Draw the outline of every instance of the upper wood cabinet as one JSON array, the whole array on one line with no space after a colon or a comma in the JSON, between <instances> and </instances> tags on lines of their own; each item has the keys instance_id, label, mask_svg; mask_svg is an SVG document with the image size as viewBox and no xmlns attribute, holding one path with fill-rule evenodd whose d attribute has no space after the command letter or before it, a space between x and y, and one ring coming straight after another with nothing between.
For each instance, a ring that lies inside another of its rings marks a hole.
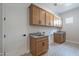
<instances>
[{"instance_id":1,"label":"upper wood cabinet","mask_svg":"<svg viewBox=\"0 0 79 59\"><path fill-rule=\"evenodd\" d=\"M46 12L46 26L54 26L54 18L53 14L52 14L48 12Z\"/></svg>"},{"instance_id":2,"label":"upper wood cabinet","mask_svg":"<svg viewBox=\"0 0 79 59\"><path fill-rule=\"evenodd\" d=\"M42 9L40 9L40 20L39 25L45 25L45 11Z\"/></svg>"},{"instance_id":3,"label":"upper wood cabinet","mask_svg":"<svg viewBox=\"0 0 79 59\"><path fill-rule=\"evenodd\" d=\"M32 5L30 7L30 17L29 15L30 19L30 24L33 25L45 25L45 11L43 9L36 7L38 6Z\"/></svg>"},{"instance_id":4,"label":"upper wood cabinet","mask_svg":"<svg viewBox=\"0 0 79 59\"><path fill-rule=\"evenodd\" d=\"M62 21L61 17L55 16L54 17L54 26L57 27L62 27Z\"/></svg>"},{"instance_id":5,"label":"upper wood cabinet","mask_svg":"<svg viewBox=\"0 0 79 59\"><path fill-rule=\"evenodd\" d=\"M30 17L29 15L30 19L30 24L35 25L39 25L40 15L40 9L37 7L33 5L31 5L30 8Z\"/></svg>"},{"instance_id":6,"label":"upper wood cabinet","mask_svg":"<svg viewBox=\"0 0 79 59\"><path fill-rule=\"evenodd\" d=\"M62 19L58 16L56 16L56 15L49 12L43 9L38 7L35 5L31 4L29 8L30 15L29 16L30 20L30 24L33 25L38 25L45 26L49 26L54 27L52 26L58 27L62 27Z\"/></svg>"},{"instance_id":7,"label":"upper wood cabinet","mask_svg":"<svg viewBox=\"0 0 79 59\"><path fill-rule=\"evenodd\" d=\"M63 22L60 16L59 21L59 26L57 26L62 28L63 24Z\"/></svg>"}]
</instances>

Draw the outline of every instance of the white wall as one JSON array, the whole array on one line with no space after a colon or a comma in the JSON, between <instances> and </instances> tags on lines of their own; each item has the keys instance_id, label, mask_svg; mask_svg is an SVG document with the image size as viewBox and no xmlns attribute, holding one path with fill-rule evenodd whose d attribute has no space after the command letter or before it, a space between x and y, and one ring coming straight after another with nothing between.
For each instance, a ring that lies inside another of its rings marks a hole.
<instances>
[{"instance_id":1,"label":"white wall","mask_svg":"<svg viewBox=\"0 0 79 59\"><path fill-rule=\"evenodd\" d=\"M77 9L71 10L69 11L61 14L61 15L63 19L64 25L63 26L63 30L66 31L66 40L74 43L78 43L79 45L79 8L75 8ZM70 24L65 23L65 19L69 17L73 17L73 23L68 23Z\"/></svg>"},{"instance_id":2,"label":"white wall","mask_svg":"<svg viewBox=\"0 0 79 59\"><path fill-rule=\"evenodd\" d=\"M3 15L4 13L3 18L5 16L6 17L6 21L4 23L4 33L6 34L6 38L4 40L4 49L6 53L6 55L21 55L25 53L28 53L29 51L29 33L39 32L43 32L43 31L47 33L45 34L50 34L48 33L54 34L52 33L58 30L55 28L46 27L30 26L29 23L29 8L28 8L30 4L3 4L3 8L4 10ZM26 32L26 37L21 36L24 34L25 34ZM52 44L53 39L50 41Z\"/></svg>"},{"instance_id":3,"label":"white wall","mask_svg":"<svg viewBox=\"0 0 79 59\"><path fill-rule=\"evenodd\" d=\"M2 4L0 2L0 55L4 54L1 52L3 52L3 48L2 43L3 45L2 41L3 43L2 38Z\"/></svg>"}]
</instances>

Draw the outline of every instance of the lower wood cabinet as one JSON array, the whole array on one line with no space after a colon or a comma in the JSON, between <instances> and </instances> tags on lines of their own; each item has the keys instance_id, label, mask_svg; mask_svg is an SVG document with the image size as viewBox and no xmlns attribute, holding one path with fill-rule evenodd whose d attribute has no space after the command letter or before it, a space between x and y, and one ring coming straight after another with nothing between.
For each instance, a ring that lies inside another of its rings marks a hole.
<instances>
[{"instance_id":1,"label":"lower wood cabinet","mask_svg":"<svg viewBox=\"0 0 79 59\"><path fill-rule=\"evenodd\" d=\"M57 33L59 32L55 33L54 34L54 42L57 43L61 43L65 42L66 37L66 33L65 32L61 33Z\"/></svg>"},{"instance_id":2,"label":"lower wood cabinet","mask_svg":"<svg viewBox=\"0 0 79 59\"><path fill-rule=\"evenodd\" d=\"M44 37L39 38L41 37L37 38L30 37L30 51L32 54L33 55L38 56L48 51L48 36Z\"/></svg>"}]
</instances>

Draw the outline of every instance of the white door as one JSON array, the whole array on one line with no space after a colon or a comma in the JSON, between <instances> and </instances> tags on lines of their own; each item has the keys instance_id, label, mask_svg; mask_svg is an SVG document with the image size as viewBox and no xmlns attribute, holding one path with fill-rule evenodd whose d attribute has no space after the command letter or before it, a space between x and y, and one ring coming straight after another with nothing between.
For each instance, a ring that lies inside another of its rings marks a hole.
<instances>
[{"instance_id":1,"label":"white door","mask_svg":"<svg viewBox=\"0 0 79 59\"><path fill-rule=\"evenodd\" d=\"M3 45L2 34L2 3L0 3L0 56L4 55L3 54Z\"/></svg>"},{"instance_id":2,"label":"white door","mask_svg":"<svg viewBox=\"0 0 79 59\"><path fill-rule=\"evenodd\" d=\"M4 13L3 17L7 18L6 19L4 22L3 29L4 27L4 33L6 36L4 39L4 50L6 55L21 55L25 53L27 49L27 42L26 44L27 39L27 35L24 37L23 34L27 34L28 31L27 28L27 24L26 26L27 22L26 15L27 17L26 13L27 15L26 8L25 4L15 4L11 3L13 4L9 3L11 4L6 3L8 4L3 4L4 6L3 5L4 10L3 14Z\"/></svg>"}]
</instances>

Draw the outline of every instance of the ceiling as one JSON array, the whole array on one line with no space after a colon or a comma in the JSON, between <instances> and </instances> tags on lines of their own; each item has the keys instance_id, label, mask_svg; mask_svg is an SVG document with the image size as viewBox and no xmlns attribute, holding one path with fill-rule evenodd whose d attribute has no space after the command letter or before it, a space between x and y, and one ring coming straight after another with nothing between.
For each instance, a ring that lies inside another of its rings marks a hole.
<instances>
[{"instance_id":1,"label":"ceiling","mask_svg":"<svg viewBox=\"0 0 79 59\"><path fill-rule=\"evenodd\" d=\"M56 3L40 3L36 4L39 5L49 9L50 10L55 12L56 13L61 13L74 9L79 7L79 3L57 3L56 7L55 4Z\"/></svg>"}]
</instances>

